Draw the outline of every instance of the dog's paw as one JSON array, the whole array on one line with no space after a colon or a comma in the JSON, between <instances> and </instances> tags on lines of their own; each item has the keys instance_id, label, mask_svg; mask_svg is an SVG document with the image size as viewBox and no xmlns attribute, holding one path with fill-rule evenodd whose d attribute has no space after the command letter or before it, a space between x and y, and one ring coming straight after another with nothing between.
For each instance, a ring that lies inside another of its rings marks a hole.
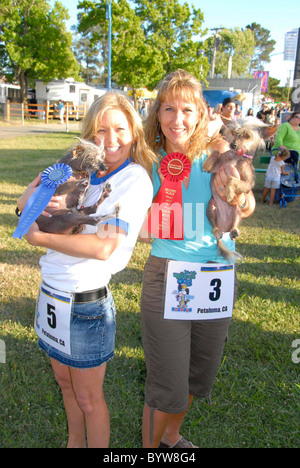
<instances>
[{"instance_id":1,"label":"dog's paw","mask_svg":"<svg viewBox=\"0 0 300 468\"><path fill-rule=\"evenodd\" d=\"M236 193L238 179L237 179L233 177L229 177L225 188L226 198L227 202L230 203L233 199Z\"/></svg>"},{"instance_id":2,"label":"dog's paw","mask_svg":"<svg viewBox=\"0 0 300 468\"><path fill-rule=\"evenodd\" d=\"M232 201L235 195L234 189L233 191L230 187L229 189L226 190L226 200L229 204Z\"/></svg>"},{"instance_id":3,"label":"dog's paw","mask_svg":"<svg viewBox=\"0 0 300 468\"><path fill-rule=\"evenodd\" d=\"M233 240L239 236L240 234L240 232L238 228L234 228L236 229L231 230L230 234L230 238Z\"/></svg>"},{"instance_id":4,"label":"dog's paw","mask_svg":"<svg viewBox=\"0 0 300 468\"><path fill-rule=\"evenodd\" d=\"M106 183L106 184L103 189L102 196L103 198L107 198L110 194L112 191L112 189L110 183Z\"/></svg>"}]
</instances>

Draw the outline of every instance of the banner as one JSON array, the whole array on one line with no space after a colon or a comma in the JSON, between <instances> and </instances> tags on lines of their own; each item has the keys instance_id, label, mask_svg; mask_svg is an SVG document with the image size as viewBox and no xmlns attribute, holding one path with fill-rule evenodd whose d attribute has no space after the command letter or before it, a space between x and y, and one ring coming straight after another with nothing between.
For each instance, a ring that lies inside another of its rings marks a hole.
<instances>
[{"instance_id":1,"label":"banner","mask_svg":"<svg viewBox=\"0 0 300 468\"><path fill-rule=\"evenodd\" d=\"M253 76L254 79L261 79L261 93L266 93L268 90L268 86L269 72L267 71L254 71Z\"/></svg>"},{"instance_id":2,"label":"banner","mask_svg":"<svg viewBox=\"0 0 300 468\"><path fill-rule=\"evenodd\" d=\"M284 50L284 61L294 61L296 57L297 46L298 38L298 33L299 29L297 28L295 29L289 30L285 33Z\"/></svg>"}]
</instances>

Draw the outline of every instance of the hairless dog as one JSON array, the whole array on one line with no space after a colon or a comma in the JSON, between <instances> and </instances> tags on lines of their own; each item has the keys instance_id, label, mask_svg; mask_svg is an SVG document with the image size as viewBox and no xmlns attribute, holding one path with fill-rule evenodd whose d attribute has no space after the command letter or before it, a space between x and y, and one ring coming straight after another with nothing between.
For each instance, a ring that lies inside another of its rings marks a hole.
<instances>
[{"instance_id":1,"label":"hairless dog","mask_svg":"<svg viewBox=\"0 0 300 468\"><path fill-rule=\"evenodd\" d=\"M230 232L231 239L235 239L239 235L239 231L238 227L242 218L241 213L241 208L238 206L232 206L229 204L233 199L235 194L248 193L254 188L255 178L255 172L253 164L253 159L257 150L264 147L264 139L270 136L276 129L267 126L257 119L252 117L249 119L242 119L233 125L223 129L223 135L230 144L231 149L222 154L215 150L207 159L202 166L204 170L213 174L211 180L212 197L207 208L207 216L213 228L213 233L217 240L219 253L229 262L243 258L238 252L233 252L226 248L222 241L223 233ZM216 173L221 169L226 169L229 165L233 165L239 171L240 179L229 176L225 187L226 201L221 198L217 192L214 185L214 178Z\"/></svg>"},{"instance_id":2,"label":"hairless dog","mask_svg":"<svg viewBox=\"0 0 300 468\"><path fill-rule=\"evenodd\" d=\"M64 183L58 186L54 195L62 197L61 205L59 209L51 212L51 217L40 215L36 221L41 231L52 233L68 234L72 234L80 232L85 224L96 225L100 222L118 215L119 206L116 206L115 211L112 215L102 216L89 216L97 211L98 206L108 197L111 191L111 186L107 183L104 188L101 197L94 205L84 208L80 206L90 184L88 179L92 173L100 171L105 171L107 168L104 162L105 155L103 147L96 146L94 143L79 139L79 142L71 148L59 162L67 164L71 167L73 172L71 177Z\"/></svg>"}]
</instances>

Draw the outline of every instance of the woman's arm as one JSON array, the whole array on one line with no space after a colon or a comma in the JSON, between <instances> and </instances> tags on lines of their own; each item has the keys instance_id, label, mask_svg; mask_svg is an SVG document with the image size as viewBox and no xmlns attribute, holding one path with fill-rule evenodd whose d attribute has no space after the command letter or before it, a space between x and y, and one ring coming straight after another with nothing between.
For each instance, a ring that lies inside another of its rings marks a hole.
<instances>
[{"instance_id":1,"label":"woman's arm","mask_svg":"<svg viewBox=\"0 0 300 468\"><path fill-rule=\"evenodd\" d=\"M276 133L273 147L271 148L277 148L284 145L285 138L287 134L288 130L288 129L287 125L283 124L281 125L280 125Z\"/></svg>"},{"instance_id":2,"label":"woman's arm","mask_svg":"<svg viewBox=\"0 0 300 468\"><path fill-rule=\"evenodd\" d=\"M71 235L51 234L40 231L37 224L34 222L25 237L25 238L31 245L45 247L73 257L86 258L102 260L107 260L113 252L120 244L126 235L126 232L122 229L118 227L110 225L100 225L98 229L98 234L79 234Z\"/></svg>"},{"instance_id":3,"label":"woman's arm","mask_svg":"<svg viewBox=\"0 0 300 468\"><path fill-rule=\"evenodd\" d=\"M139 238L142 242L149 243L152 239L151 233L149 233L148 228L148 220L151 210L151 208L150 208L145 219L141 229L139 233Z\"/></svg>"}]
</instances>

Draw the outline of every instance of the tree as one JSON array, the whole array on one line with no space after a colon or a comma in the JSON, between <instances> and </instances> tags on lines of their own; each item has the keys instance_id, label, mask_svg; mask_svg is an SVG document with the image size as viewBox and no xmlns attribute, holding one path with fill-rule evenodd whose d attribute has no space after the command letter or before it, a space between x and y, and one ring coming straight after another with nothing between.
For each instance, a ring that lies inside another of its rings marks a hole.
<instances>
[{"instance_id":1,"label":"tree","mask_svg":"<svg viewBox=\"0 0 300 468\"><path fill-rule=\"evenodd\" d=\"M191 8L187 2L181 5L178 0L133 0L137 6L136 13L143 22L142 26L148 43L158 48L163 54L164 60L163 67L165 74L178 68L183 68L192 73L200 79L205 79L208 69L208 62L206 57L199 53L200 42L195 39L206 32L201 30L203 19L203 14L200 9Z\"/></svg>"},{"instance_id":2,"label":"tree","mask_svg":"<svg viewBox=\"0 0 300 468\"><path fill-rule=\"evenodd\" d=\"M269 76L268 85L268 92L266 93L266 97L268 96L272 98L277 102L287 102L289 97L289 89L287 86L283 87L279 86L280 82L280 80L270 77Z\"/></svg>"},{"instance_id":3,"label":"tree","mask_svg":"<svg viewBox=\"0 0 300 468\"><path fill-rule=\"evenodd\" d=\"M136 89L140 87L149 86L157 77L159 78L163 75L162 58L162 53L158 48L146 42L144 33L141 27L141 21L129 4L126 0L112 1L112 78L117 84L131 87L133 91L133 96L136 103ZM101 0L96 3L89 1L83 1L79 3L78 8L85 11L80 13L80 18L78 29L80 32L84 33L97 25L101 26L93 31L92 40L102 45L105 50L103 54L103 59L107 62L108 22L106 18L106 0Z\"/></svg>"},{"instance_id":4,"label":"tree","mask_svg":"<svg viewBox=\"0 0 300 468\"><path fill-rule=\"evenodd\" d=\"M246 26L246 29L250 29L253 33L255 38L255 50L253 58L251 62L251 70L263 70L263 63L265 62L269 63L271 59L270 60L270 55L273 51L275 47L276 41L271 39L270 38L270 31L264 28L260 25L254 22Z\"/></svg>"},{"instance_id":5,"label":"tree","mask_svg":"<svg viewBox=\"0 0 300 468\"><path fill-rule=\"evenodd\" d=\"M94 35L93 31L96 27L91 28L84 34L79 34L76 27L71 28L74 32L74 37L72 46L72 50L80 66L80 75L84 80L87 84L94 83L105 82L104 73L104 63L100 52L98 43L93 40Z\"/></svg>"},{"instance_id":6,"label":"tree","mask_svg":"<svg viewBox=\"0 0 300 468\"><path fill-rule=\"evenodd\" d=\"M65 20L69 18L66 9L58 1L52 10L46 0L1 0L0 9L0 40L4 45L8 60L7 64L13 71L20 84L22 101L26 100L27 91L29 80L38 78L48 81L54 78L66 78L71 75L78 80L79 66L71 50L72 36L66 29Z\"/></svg>"},{"instance_id":7,"label":"tree","mask_svg":"<svg viewBox=\"0 0 300 468\"><path fill-rule=\"evenodd\" d=\"M253 33L249 30L244 31L240 28L228 29L225 28L219 32L220 39L218 45L215 64L215 73L224 77L227 77L229 65L229 60L231 60L231 69L232 67L231 75L234 77L241 77L248 74L251 58L254 52L255 42ZM205 41L204 48L208 50L208 54L211 63L212 58L214 38L212 37Z\"/></svg>"},{"instance_id":8,"label":"tree","mask_svg":"<svg viewBox=\"0 0 300 468\"><path fill-rule=\"evenodd\" d=\"M203 16L200 10L196 10L192 6L192 14L188 4L181 5L178 0L154 1L142 0L134 1L136 8L132 9L126 0L112 1L112 77L119 85L127 85L131 87L135 97L135 90L140 87L148 87L152 89L162 77L166 73L179 67L184 68L202 79L207 75L208 65L207 59L198 53L199 49L199 42L193 40L201 31L200 27L203 20ZM78 8L84 10L80 15L79 31L84 32L96 25L101 25L102 32L98 32L97 40L101 43L107 44L108 25L105 16L106 2L101 0L96 3L86 0L79 3Z\"/></svg>"}]
</instances>

